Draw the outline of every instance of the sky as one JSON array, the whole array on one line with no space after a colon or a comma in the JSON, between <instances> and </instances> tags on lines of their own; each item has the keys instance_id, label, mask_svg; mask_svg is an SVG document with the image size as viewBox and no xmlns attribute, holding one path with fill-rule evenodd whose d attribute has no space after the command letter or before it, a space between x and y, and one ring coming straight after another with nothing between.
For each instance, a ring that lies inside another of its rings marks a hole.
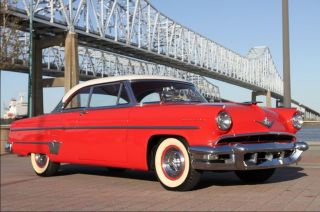
<instances>
[{"instance_id":1,"label":"sky","mask_svg":"<svg viewBox=\"0 0 320 212\"><path fill-rule=\"evenodd\" d=\"M282 18L281 14L282 10L281 0L196 0L151 0L150 2L164 14L183 25L236 52L245 56L251 47L258 46L268 46L270 50L278 70L282 76ZM289 0L290 40L291 72L291 90L292 98L320 112L320 25L320 0ZM3 113L3 103L7 104L11 97L19 98L19 93L24 93L27 98L27 75L1 71L1 116ZM231 100L242 102L251 100L251 91L240 87L221 82L216 80L211 80L214 84L219 86L221 97ZM45 112L50 112L62 97L63 93L63 88L46 88L44 91L44 102ZM264 101L264 96L257 99Z\"/></svg>"}]
</instances>

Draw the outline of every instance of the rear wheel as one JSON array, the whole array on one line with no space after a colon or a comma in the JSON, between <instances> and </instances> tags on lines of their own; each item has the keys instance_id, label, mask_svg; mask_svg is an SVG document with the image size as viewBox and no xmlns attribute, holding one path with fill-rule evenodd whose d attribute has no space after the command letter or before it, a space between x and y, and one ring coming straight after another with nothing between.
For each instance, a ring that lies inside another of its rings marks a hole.
<instances>
[{"instance_id":1,"label":"rear wheel","mask_svg":"<svg viewBox=\"0 0 320 212\"><path fill-rule=\"evenodd\" d=\"M50 161L49 157L45 154L31 153L31 163L34 170L37 175L42 176L50 176L55 175L59 168L60 164L61 163L57 163Z\"/></svg>"},{"instance_id":2,"label":"rear wheel","mask_svg":"<svg viewBox=\"0 0 320 212\"><path fill-rule=\"evenodd\" d=\"M201 173L191 167L190 157L186 148L184 144L180 140L173 138L167 138L160 143L156 150L155 157L155 170L158 178L163 187L169 190L184 191L191 190L198 182L200 178Z\"/></svg>"},{"instance_id":3,"label":"rear wheel","mask_svg":"<svg viewBox=\"0 0 320 212\"><path fill-rule=\"evenodd\" d=\"M235 172L235 173L243 182L248 183L254 184L255 183L262 183L268 180L273 174L275 170L274 168L272 169L268 169L254 170L236 171Z\"/></svg>"}]
</instances>

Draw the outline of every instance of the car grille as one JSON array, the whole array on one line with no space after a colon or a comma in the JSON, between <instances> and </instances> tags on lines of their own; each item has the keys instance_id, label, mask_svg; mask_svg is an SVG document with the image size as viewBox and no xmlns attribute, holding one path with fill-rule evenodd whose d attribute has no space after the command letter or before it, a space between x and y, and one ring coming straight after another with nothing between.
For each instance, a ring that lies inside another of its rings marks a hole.
<instances>
[{"instance_id":1,"label":"car grille","mask_svg":"<svg viewBox=\"0 0 320 212\"><path fill-rule=\"evenodd\" d=\"M291 135L283 134L259 134L257 135L238 135L230 137L225 137L220 139L217 143L219 145L223 145L231 143L261 143L274 142L278 142L289 143L295 140L295 137Z\"/></svg>"},{"instance_id":2,"label":"car grille","mask_svg":"<svg viewBox=\"0 0 320 212\"><path fill-rule=\"evenodd\" d=\"M260 164L268 161L277 160L282 160L288 158L292 155L294 151L292 150L286 150L284 151L268 152L264 152L246 153L244 156L244 161L247 166L254 165L260 165Z\"/></svg>"}]
</instances>

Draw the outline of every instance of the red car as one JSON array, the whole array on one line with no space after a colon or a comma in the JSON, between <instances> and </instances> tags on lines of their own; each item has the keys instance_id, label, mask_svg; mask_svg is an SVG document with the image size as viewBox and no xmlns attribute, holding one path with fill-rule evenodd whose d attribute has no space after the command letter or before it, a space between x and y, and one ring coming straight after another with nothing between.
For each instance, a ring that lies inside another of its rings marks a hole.
<instances>
[{"instance_id":1,"label":"red car","mask_svg":"<svg viewBox=\"0 0 320 212\"><path fill-rule=\"evenodd\" d=\"M36 117L17 121L12 124L6 151L26 156L31 155L32 168L39 176L50 176L56 174L60 163L71 163L104 166L113 169L125 169L154 170L160 182L168 190L190 190L197 184L202 171L234 171L241 180L251 183L257 183L265 181L271 176L276 168L285 166L297 162L302 152L308 149L308 144L296 141L295 133L302 127L303 119L302 114L295 109L281 108L262 108L253 103L208 103L191 83L173 78L146 76L127 76L96 79L77 85L69 91L51 114Z\"/></svg>"}]
</instances>

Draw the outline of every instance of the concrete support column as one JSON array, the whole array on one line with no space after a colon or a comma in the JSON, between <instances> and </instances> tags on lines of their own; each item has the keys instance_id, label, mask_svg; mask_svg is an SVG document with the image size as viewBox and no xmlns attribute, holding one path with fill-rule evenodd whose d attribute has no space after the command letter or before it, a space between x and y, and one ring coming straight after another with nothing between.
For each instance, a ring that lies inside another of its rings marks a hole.
<instances>
[{"instance_id":1,"label":"concrete support column","mask_svg":"<svg viewBox=\"0 0 320 212\"><path fill-rule=\"evenodd\" d=\"M291 92L290 71L290 55L289 34L289 17L288 4L288 0L282 0L282 15L283 35L283 72L284 98L283 102L285 107L291 108Z\"/></svg>"},{"instance_id":2,"label":"concrete support column","mask_svg":"<svg viewBox=\"0 0 320 212\"><path fill-rule=\"evenodd\" d=\"M257 92L256 91L252 91L251 100L252 102L256 102Z\"/></svg>"},{"instance_id":3,"label":"concrete support column","mask_svg":"<svg viewBox=\"0 0 320 212\"><path fill-rule=\"evenodd\" d=\"M43 114L43 96L42 75L42 50L40 46L42 41L35 39L33 41L33 55L32 59L33 61L33 65L32 84L33 84L32 89L32 103L33 101L32 108L32 116L35 116Z\"/></svg>"},{"instance_id":4,"label":"concrete support column","mask_svg":"<svg viewBox=\"0 0 320 212\"><path fill-rule=\"evenodd\" d=\"M50 78L44 79L42 81L43 84L42 84L44 88L60 87L64 87L64 77L58 77L54 78Z\"/></svg>"},{"instance_id":5,"label":"concrete support column","mask_svg":"<svg viewBox=\"0 0 320 212\"><path fill-rule=\"evenodd\" d=\"M78 42L77 35L73 32L68 32L65 42L65 66L64 75L65 79L64 80L64 84L65 92L69 91L71 88L79 83L79 74L78 53Z\"/></svg>"},{"instance_id":6,"label":"concrete support column","mask_svg":"<svg viewBox=\"0 0 320 212\"><path fill-rule=\"evenodd\" d=\"M267 91L266 96L266 107L271 107L271 92L269 91Z\"/></svg>"}]
</instances>

